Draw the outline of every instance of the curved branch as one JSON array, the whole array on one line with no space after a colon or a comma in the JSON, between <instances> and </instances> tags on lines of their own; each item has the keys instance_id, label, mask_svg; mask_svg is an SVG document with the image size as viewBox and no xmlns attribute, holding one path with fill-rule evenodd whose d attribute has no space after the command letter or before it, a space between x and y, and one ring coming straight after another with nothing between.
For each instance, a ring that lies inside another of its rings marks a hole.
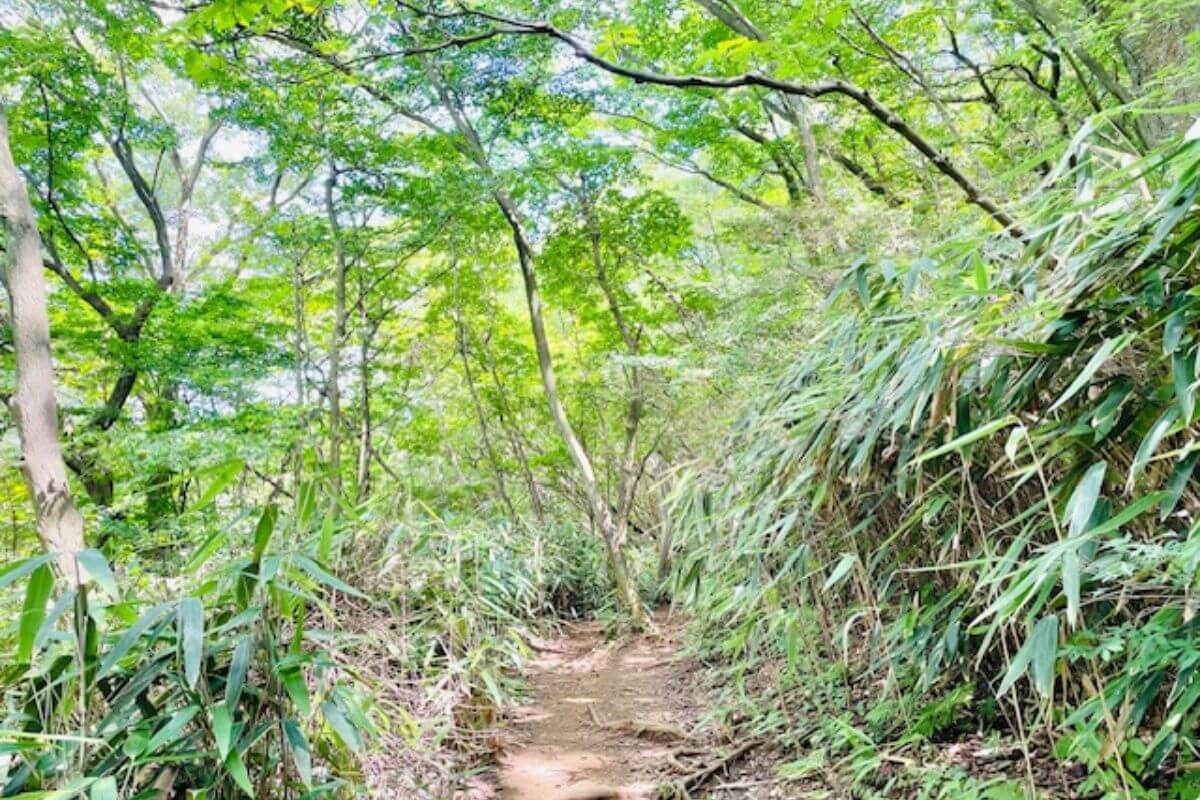
<instances>
[{"instance_id":1,"label":"curved branch","mask_svg":"<svg viewBox=\"0 0 1200 800\"><path fill-rule=\"evenodd\" d=\"M678 88L696 88L726 90L754 86L770 89L786 95L816 99L832 95L842 96L852 100L878 121L902 137L941 173L960 188L969 203L981 209L1004 228L1008 234L1021 241L1028 241L1028 234L1018 221L992 199L932 143L862 87L841 79L832 79L810 84L796 84L758 73L748 73L727 77L666 74L623 65L601 56L580 39L548 22L517 20L474 9L466 9L464 13L501 25L508 30L516 29L549 37L569 47L578 58L611 74L641 83ZM427 15L438 16L435 12L423 11L405 3L406 7Z\"/></svg>"}]
</instances>

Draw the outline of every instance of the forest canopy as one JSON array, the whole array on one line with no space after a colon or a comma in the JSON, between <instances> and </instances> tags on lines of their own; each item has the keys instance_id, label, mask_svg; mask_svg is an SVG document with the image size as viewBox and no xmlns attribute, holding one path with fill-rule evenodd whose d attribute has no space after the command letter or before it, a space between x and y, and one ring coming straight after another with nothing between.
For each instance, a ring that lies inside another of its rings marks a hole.
<instances>
[{"instance_id":1,"label":"forest canopy","mask_svg":"<svg viewBox=\"0 0 1200 800\"><path fill-rule=\"evenodd\" d=\"M521 709L549 700L539 654L586 651L620 674L625 656L676 665L662 719L563 706L580 727L676 741L669 759L603 767L612 793L655 790L662 797L1198 797L1196 576L1200 563L1197 408L1200 295L1200 5L1194 0L622 0L0 0L0 244L7 306L0 323L0 390L6 403L0 507L0 798L551 797L516 785L512 755L532 752Z\"/></svg>"}]
</instances>

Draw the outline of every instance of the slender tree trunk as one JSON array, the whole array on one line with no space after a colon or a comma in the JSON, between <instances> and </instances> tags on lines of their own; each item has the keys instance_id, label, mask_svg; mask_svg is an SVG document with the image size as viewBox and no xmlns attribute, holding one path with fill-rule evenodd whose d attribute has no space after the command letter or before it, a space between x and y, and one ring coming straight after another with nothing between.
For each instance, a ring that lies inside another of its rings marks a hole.
<instances>
[{"instance_id":1,"label":"slender tree trunk","mask_svg":"<svg viewBox=\"0 0 1200 800\"><path fill-rule=\"evenodd\" d=\"M556 428L578 473L591 510L592 522L604 541L609 558L610 569L619 598L629 612L635 625L642 626L646 623L645 611L630 576L623 549L624 540L614 522L609 505L602 493L591 460L567 416L558 393L555 373L544 320L533 251L526 237L517 207L492 170L486 150L461 105L447 88L444 77L422 57L426 76L462 139L461 152L477 166L493 186L492 197L510 229L517 252L544 393Z\"/></svg>"},{"instance_id":2,"label":"slender tree trunk","mask_svg":"<svg viewBox=\"0 0 1200 800\"><path fill-rule=\"evenodd\" d=\"M470 364L465 327L461 315L461 308L455 308L455 319L459 353L463 367L465 381L478 418L483 445L495 477L498 492L512 520L516 521L518 517L515 507L508 492L503 469L492 441L486 415L478 394Z\"/></svg>"},{"instance_id":3,"label":"slender tree trunk","mask_svg":"<svg viewBox=\"0 0 1200 800\"><path fill-rule=\"evenodd\" d=\"M293 344L295 399L298 411L299 430L294 457L293 476L295 497L299 499L299 491L303 478L303 465L305 445L308 437L307 396L305 376L306 352L306 334L303 265L301 256L297 255L293 261L292 280L294 328ZM292 239L296 238L295 221L292 225Z\"/></svg>"},{"instance_id":4,"label":"slender tree trunk","mask_svg":"<svg viewBox=\"0 0 1200 800\"><path fill-rule=\"evenodd\" d=\"M582 486L590 506L593 523L603 539L607 550L612 577L620 599L630 612L636 624L645 624L645 613L630 575L624 553L625 531L619 528L602 493L591 461L568 418L557 389L557 383L542 310L542 305L532 252L524 233L515 205L504 189L496 188L494 197L511 228L518 255L543 387L552 417L567 450L580 475Z\"/></svg>"},{"instance_id":5,"label":"slender tree trunk","mask_svg":"<svg viewBox=\"0 0 1200 800\"><path fill-rule=\"evenodd\" d=\"M7 267L4 272L16 362L16 388L11 400L11 409L21 443L21 468L34 506L39 535L45 549L55 555L59 571L73 584L78 585L83 577L74 556L84 548L83 520L71 497L66 468L58 437L57 407L53 384L53 368L42 250L35 213L10 151L7 118L0 106L0 215L6 235Z\"/></svg>"},{"instance_id":6,"label":"slender tree trunk","mask_svg":"<svg viewBox=\"0 0 1200 800\"><path fill-rule=\"evenodd\" d=\"M615 508L615 522L620 539L625 539L637 489L637 440L645 402L641 371L635 360L641 355L640 332L632 328L622 309L602 252L600 224L585 184L582 180L577 196L581 204L588 230L591 257L596 278L606 299L610 314L628 354L635 361L626 370L630 393L625 421L624 441Z\"/></svg>"},{"instance_id":7,"label":"slender tree trunk","mask_svg":"<svg viewBox=\"0 0 1200 800\"><path fill-rule=\"evenodd\" d=\"M362 501L371 495L371 471L372 437L373 433L371 417L371 346L376 328L368 312L366 290L360 269L358 310L360 335L359 371L359 386L360 390L359 407L359 434L355 490L356 499Z\"/></svg>"},{"instance_id":8,"label":"slender tree trunk","mask_svg":"<svg viewBox=\"0 0 1200 800\"><path fill-rule=\"evenodd\" d=\"M490 346L485 340L485 349L488 359L489 372L497 392L500 408L500 422L507 435L514 456L521 465L535 517L541 522L544 518L545 513L540 490L538 486L518 430L516 429L514 415L507 398L507 390L500 377L495 358Z\"/></svg>"},{"instance_id":9,"label":"slender tree trunk","mask_svg":"<svg viewBox=\"0 0 1200 800\"><path fill-rule=\"evenodd\" d=\"M325 184L325 205L335 252L335 292L334 325L329 352L330 363L328 371L327 392L329 404L330 455L329 460L330 480L335 497L340 497L342 490L341 461L341 438L342 416L340 389L340 372L341 352L346 326L346 290L347 262L342 241L341 231L334 202L334 190L337 178L336 168L331 157L329 175Z\"/></svg>"},{"instance_id":10,"label":"slender tree trunk","mask_svg":"<svg viewBox=\"0 0 1200 800\"><path fill-rule=\"evenodd\" d=\"M815 199L824 200L824 191L819 168L819 150L811 126L811 120L807 105L802 98L784 94L782 98L784 109L798 136L803 150L806 187ZM767 42L768 38L740 9L732 0L698 0L699 4L730 29L746 38L761 42Z\"/></svg>"}]
</instances>

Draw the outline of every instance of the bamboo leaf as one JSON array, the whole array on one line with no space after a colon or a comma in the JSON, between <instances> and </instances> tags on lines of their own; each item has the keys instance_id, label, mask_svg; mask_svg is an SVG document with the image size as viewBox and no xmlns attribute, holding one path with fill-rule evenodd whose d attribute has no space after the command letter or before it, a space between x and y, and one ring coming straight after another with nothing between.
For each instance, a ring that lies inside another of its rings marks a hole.
<instances>
[{"instance_id":1,"label":"bamboo leaf","mask_svg":"<svg viewBox=\"0 0 1200 800\"><path fill-rule=\"evenodd\" d=\"M211 480L197 501L191 506L191 510L196 511L204 508L211 504L221 492L227 486L242 473L245 467L244 459L234 458L220 464L204 472L211 475Z\"/></svg>"},{"instance_id":2,"label":"bamboo leaf","mask_svg":"<svg viewBox=\"0 0 1200 800\"><path fill-rule=\"evenodd\" d=\"M255 791L244 763L239 753L235 751L229 753L224 762L226 769L234 780L236 784L247 797L255 798Z\"/></svg>"},{"instance_id":3,"label":"bamboo leaf","mask_svg":"<svg viewBox=\"0 0 1200 800\"><path fill-rule=\"evenodd\" d=\"M179 740L185 728L201 709L197 706L192 705L177 711L151 738L146 748L144 755L152 755L160 749Z\"/></svg>"},{"instance_id":4,"label":"bamboo leaf","mask_svg":"<svg viewBox=\"0 0 1200 800\"><path fill-rule=\"evenodd\" d=\"M1196 450L1184 457L1175 467L1168 482L1160 508L1159 519L1164 521L1174 510L1178 504L1200 457L1200 450Z\"/></svg>"},{"instance_id":5,"label":"bamboo leaf","mask_svg":"<svg viewBox=\"0 0 1200 800\"><path fill-rule=\"evenodd\" d=\"M86 549L75 554L76 560L90 578L111 598L116 599L120 597L118 586L107 559L103 554L94 549Z\"/></svg>"},{"instance_id":6,"label":"bamboo leaf","mask_svg":"<svg viewBox=\"0 0 1200 800\"><path fill-rule=\"evenodd\" d=\"M1195 387L1193 383L1195 376L1196 350L1186 352L1176 351L1172 356L1173 384L1181 418L1185 424L1191 421L1195 408Z\"/></svg>"},{"instance_id":7,"label":"bamboo leaf","mask_svg":"<svg viewBox=\"0 0 1200 800\"><path fill-rule=\"evenodd\" d=\"M1032 650L1030 663L1035 688L1046 698L1053 692L1054 668L1057 656L1058 634L1058 615L1052 614L1039 621L1030 640Z\"/></svg>"},{"instance_id":8,"label":"bamboo leaf","mask_svg":"<svg viewBox=\"0 0 1200 800\"><path fill-rule=\"evenodd\" d=\"M54 586L54 574L48 563L42 563L32 573L27 588L18 628L18 645L16 659L17 663L29 663L37 636L47 612L47 605Z\"/></svg>"},{"instance_id":9,"label":"bamboo leaf","mask_svg":"<svg viewBox=\"0 0 1200 800\"><path fill-rule=\"evenodd\" d=\"M191 556L183 568L184 574L191 575L200 569L220 548L228 538L228 529L221 529L210 535Z\"/></svg>"},{"instance_id":10,"label":"bamboo leaf","mask_svg":"<svg viewBox=\"0 0 1200 800\"><path fill-rule=\"evenodd\" d=\"M288 740L294 763L304 785L311 788L313 779L311 756L307 740L297 722L288 718L284 723L285 734Z\"/></svg>"},{"instance_id":11,"label":"bamboo leaf","mask_svg":"<svg viewBox=\"0 0 1200 800\"><path fill-rule=\"evenodd\" d=\"M1081 581L1079 555L1076 549L1072 547L1065 551L1062 561L1062 579L1064 594L1067 598L1068 616L1068 623L1073 627L1077 627L1079 622L1080 608Z\"/></svg>"},{"instance_id":12,"label":"bamboo leaf","mask_svg":"<svg viewBox=\"0 0 1200 800\"><path fill-rule=\"evenodd\" d=\"M278 514L278 507L272 503L265 508L256 526L254 540L253 562L260 563L266 550L273 532Z\"/></svg>"},{"instance_id":13,"label":"bamboo leaf","mask_svg":"<svg viewBox=\"0 0 1200 800\"><path fill-rule=\"evenodd\" d=\"M39 567L50 562L52 558L50 555L40 555L16 562L5 567L0 573L0 590L31 573Z\"/></svg>"},{"instance_id":14,"label":"bamboo leaf","mask_svg":"<svg viewBox=\"0 0 1200 800\"><path fill-rule=\"evenodd\" d=\"M857 556L848 553L843 555L835 567L830 574L822 587L823 591L828 591L844 580L857 561Z\"/></svg>"},{"instance_id":15,"label":"bamboo leaf","mask_svg":"<svg viewBox=\"0 0 1200 800\"><path fill-rule=\"evenodd\" d=\"M1131 467L1127 484L1127 489L1131 491L1134 482L1152 458L1163 438L1168 434L1178 417L1179 407L1173 404L1167 408L1153 425L1142 441L1136 453Z\"/></svg>"},{"instance_id":16,"label":"bamboo leaf","mask_svg":"<svg viewBox=\"0 0 1200 800\"><path fill-rule=\"evenodd\" d=\"M247 636L240 639L235 647L228 671L225 693L225 702L228 708L232 710L236 709L243 688L255 642L252 637Z\"/></svg>"},{"instance_id":17,"label":"bamboo leaf","mask_svg":"<svg viewBox=\"0 0 1200 800\"><path fill-rule=\"evenodd\" d=\"M89 794L89 800L119 800L117 785L114 777L109 776L98 779L91 787Z\"/></svg>"},{"instance_id":18,"label":"bamboo leaf","mask_svg":"<svg viewBox=\"0 0 1200 800\"><path fill-rule=\"evenodd\" d=\"M120 660L152 625L160 619L170 608L170 604L164 603L153 607L144 613L121 637L111 650L106 653L99 666L98 677L105 677L112 671Z\"/></svg>"},{"instance_id":19,"label":"bamboo leaf","mask_svg":"<svg viewBox=\"0 0 1200 800\"><path fill-rule=\"evenodd\" d=\"M1097 350L1082 370L1048 411L1052 412L1061 406L1088 384L1093 376L1111 357L1125 348L1134 338L1134 334L1128 333L1121 336L1106 340Z\"/></svg>"},{"instance_id":20,"label":"bamboo leaf","mask_svg":"<svg viewBox=\"0 0 1200 800\"><path fill-rule=\"evenodd\" d=\"M199 678L202 664L204 627L203 608L199 599L191 597L181 600L177 612L177 625L183 656L186 680L190 687L195 687Z\"/></svg>"},{"instance_id":21,"label":"bamboo leaf","mask_svg":"<svg viewBox=\"0 0 1200 800\"><path fill-rule=\"evenodd\" d=\"M1077 536L1085 532L1086 527L1091 518L1097 502L1107 467L1107 462L1101 461L1091 466L1077 484L1066 506L1066 514L1070 536Z\"/></svg>"},{"instance_id":22,"label":"bamboo leaf","mask_svg":"<svg viewBox=\"0 0 1200 800\"><path fill-rule=\"evenodd\" d=\"M288 694L291 698L297 709L304 718L311 716L312 710L307 687L303 674L298 668L280 670L280 677Z\"/></svg>"},{"instance_id":23,"label":"bamboo leaf","mask_svg":"<svg viewBox=\"0 0 1200 800\"><path fill-rule=\"evenodd\" d=\"M910 463L914 466L962 448L975 442L990 436L1018 421L1013 417L1007 416L963 434L950 442L920 456Z\"/></svg>"},{"instance_id":24,"label":"bamboo leaf","mask_svg":"<svg viewBox=\"0 0 1200 800\"><path fill-rule=\"evenodd\" d=\"M352 596L365 599L366 595L344 582L329 573L308 557L298 554L292 557L293 563L320 583L336 590Z\"/></svg>"},{"instance_id":25,"label":"bamboo leaf","mask_svg":"<svg viewBox=\"0 0 1200 800\"><path fill-rule=\"evenodd\" d=\"M337 705L329 701L324 701L320 706L324 717L338 737L349 750L356 753L360 752L362 748L361 740L357 731Z\"/></svg>"}]
</instances>

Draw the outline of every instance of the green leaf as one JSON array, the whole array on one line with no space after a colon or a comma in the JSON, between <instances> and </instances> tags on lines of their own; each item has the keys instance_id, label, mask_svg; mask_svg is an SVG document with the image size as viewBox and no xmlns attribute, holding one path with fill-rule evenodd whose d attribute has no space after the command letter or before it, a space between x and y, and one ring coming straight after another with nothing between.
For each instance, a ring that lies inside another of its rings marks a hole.
<instances>
[{"instance_id":1,"label":"green leaf","mask_svg":"<svg viewBox=\"0 0 1200 800\"><path fill-rule=\"evenodd\" d=\"M1200 458L1200 449L1187 455L1177 464L1170 477L1160 508L1160 520L1165 520L1174 510L1178 504L1195 468L1197 462Z\"/></svg>"},{"instance_id":2,"label":"green leaf","mask_svg":"<svg viewBox=\"0 0 1200 800\"><path fill-rule=\"evenodd\" d=\"M211 480L205 490L190 509L194 511L202 509L212 503L224 488L241 474L245 467L244 459L235 458L224 462L202 473L212 475Z\"/></svg>"},{"instance_id":3,"label":"green leaf","mask_svg":"<svg viewBox=\"0 0 1200 800\"><path fill-rule=\"evenodd\" d=\"M5 567L0 573L0 590L31 573L42 565L50 563L53 558L49 555L40 555L16 562Z\"/></svg>"},{"instance_id":4,"label":"green leaf","mask_svg":"<svg viewBox=\"0 0 1200 800\"><path fill-rule=\"evenodd\" d=\"M348 749L356 753L361 752L362 744L358 732L345 716L340 708L332 702L326 701L321 703L321 709L329 725Z\"/></svg>"},{"instance_id":5,"label":"green leaf","mask_svg":"<svg viewBox=\"0 0 1200 800\"><path fill-rule=\"evenodd\" d=\"M114 600L120 597L118 586L107 559L103 554L94 549L87 549L77 552L75 556L77 562L107 595Z\"/></svg>"},{"instance_id":6,"label":"green leaf","mask_svg":"<svg viewBox=\"0 0 1200 800\"><path fill-rule=\"evenodd\" d=\"M1053 689L1054 667L1057 654L1058 630L1058 615L1052 614L1041 619L1035 627L1032 633L1014 657L997 693L999 695L1004 695L1029 668L1031 672L1035 688L1044 696L1048 696Z\"/></svg>"},{"instance_id":7,"label":"green leaf","mask_svg":"<svg viewBox=\"0 0 1200 800\"><path fill-rule=\"evenodd\" d=\"M1193 384L1195 373L1196 352L1194 349L1187 352L1176 351L1172 356L1173 382L1181 419L1186 423L1191 421L1195 408L1195 388Z\"/></svg>"},{"instance_id":8,"label":"green leaf","mask_svg":"<svg viewBox=\"0 0 1200 800\"><path fill-rule=\"evenodd\" d=\"M1177 350L1186 327L1186 308L1179 308L1168 317L1164 326L1163 341L1163 354L1169 357Z\"/></svg>"},{"instance_id":9,"label":"green leaf","mask_svg":"<svg viewBox=\"0 0 1200 800\"><path fill-rule=\"evenodd\" d=\"M202 664L204 627L203 608L199 598L189 597L180 601L177 613L177 626L182 649L186 679L189 687L195 687L199 678Z\"/></svg>"},{"instance_id":10,"label":"green leaf","mask_svg":"<svg viewBox=\"0 0 1200 800\"><path fill-rule=\"evenodd\" d=\"M1052 412L1066 402L1087 384L1098 369L1114 355L1124 349L1134 338L1134 334L1130 333L1121 336L1106 340L1095 353L1075 379L1051 407L1048 411Z\"/></svg>"},{"instance_id":11,"label":"green leaf","mask_svg":"<svg viewBox=\"0 0 1200 800\"><path fill-rule=\"evenodd\" d=\"M228 530L223 529L217 531L208 537L193 554L183 568L184 574L191 575L200 569L214 553L218 551L228 538Z\"/></svg>"},{"instance_id":12,"label":"green leaf","mask_svg":"<svg viewBox=\"0 0 1200 800\"><path fill-rule=\"evenodd\" d=\"M114 669L118 662L130 649L144 633L170 609L171 604L165 603L154 606L143 614L134 625L129 628L101 661L97 678L104 677Z\"/></svg>"},{"instance_id":13,"label":"green leaf","mask_svg":"<svg viewBox=\"0 0 1200 800\"><path fill-rule=\"evenodd\" d=\"M975 289L981 294L989 291L990 287L987 265L981 257L976 256L974 259L974 277Z\"/></svg>"},{"instance_id":14,"label":"green leaf","mask_svg":"<svg viewBox=\"0 0 1200 800\"><path fill-rule=\"evenodd\" d=\"M1178 418L1179 410L1178 405L1172 405L1167 408L1153 425L1142 441L1136 453L1131 467L1126 489L1131 490L1136 477L1142 472L1157 450L1162 440L1168 433Z\"/></svg>"},{"instance_id":15,"label":"green leaf","mask_svg":"<svg viewBox=\"0 0 1200 800\"><path fill-rule=\"evenodd\" d=\"M1076 536L1082 534L1091 518L1099 496L1107 466L1106 461L1100 461L1091 466L1077 484L1066 506L1066 514L1070 536Z\"/></svg>"},{"instance_id":16,"label":"green leaf","mask_svg":"<svg viewBox=\"0 0 1200 800\"><path fill-rule=\"evenodd\" d=\"M98 779L91 787L89 796L90 800L119 800L116 781L114 777L109 776Z\"/></svg>"},{"instance_id":17,"label":"green leaf","mask_svg":"<svg viewBox=\"0 0 1200 800\"><path fill-rule=\"evenodd\" d=\"M289 696L303 717L307 718L312 714L312 710L307 687L302 672L297 668L291 668L280 671L280 677Z\"/></svg>"},{"instance_id":18,"label":"green leaf","mask_svg":"<svg viewBox=\"0 0 1200 800\"><path fill-rule=\"evenodd\" d=\"M311 788L313 779L311 757L308 742L297 722L288 718L284 723L284 728L290 747L295 765L305 786Z\"/></svg>"},{"instance_id":19,"label":"green leaf","mask_svg":"<svg viewBox=\"0 0 1200 800\"><path fill-rule=\"evenodd\" d=\"M28 583L18 629L18 646L16 658L17 663L29 663L37 636L47 612L47 605L54 586L54 572L47 563L43 563L33 571Z\"/></svg>"},{"instance_id":20,"label":"green leaf","mask_svg":"<svg viewBox=\"0 0 1200 800\"><path fill-rule=\"evenodd\" d=\"M1093 536L1101 536L1119 528L1131 520L1148 510L1153 506L1164 501L1167 493L1160 491L1144 495L1126 506L1117 514L1094 526L1089 532Z\"/></svg>"},{"instance_id":21,"label":"green leaf","mask_svg":"<svg viewBox=\"0 0 1200 800\"><path fill-rule=\"evenodd\" d=\"M51 790L27 792L10 796L9 800L68 800L81 796L95 780L94 778L78 778L63 788Z\"/></svg>"},{"instance_id":22,"label":"green leaf","mask_svg":"<svg viewBox=\"0 0 1200 800\"><path fill-rule=\"evenodd\" d=\"M236 709L245 680L254 645L253 637L248 636L239 640L236 646L230 663L225 690L225 703L231 710Z\"/></svg>"},{"instance_id":23,"label":"green leaf","mask_svg":"<svg viewBox=\"0 0 1200 800\"><path fill-rule=\"evenodd\" d=\"M256 526L254 544L253 562L260 563L266 550L273 532L278 514L278 507L272 503L265 508Z\"/></svg>"},{"instance_id":24,"label":"green leaf","mask_svg":"<svg viewBox=\"0 0 1200 800\"><path fill-rule=\"evenodd\" d=\"M240 789L249 797L255 797L254 787L251 782L246 768L238 752L234 751L229 753L225 760L225 767Z\"/></svg>"},{"instance_id":25,"label":"green leaf","mask_svg":"<svg viewBox=\"0 0 1200 800\"><path fill-rule=\"evenodd\" d=\"M318 560L322 563L329 563L332 552L332 546L335 527L335 518L333 512L328 512L323 519L318 548Z\"/></svg>"},{"instance_id":26,"label":"green leaf","mask_svg":"<svg viewBox=\"0 0 1200 800\"><path fill-rule=\"evenodd\" d=\"M292 561L302 570L321 583L336 590L355 597L366 599L366 595L327 572L307 556L297 554L292 557Z\"/></svg>"},{"instance_id":27,"label":"green leaf","mask_svg":"<svg viewBox=\"0 0 1200 800\"><path fill-rule=\"evenodd\" d=\"M1007 416L1000 419L995 420L981 427L967 432L948 443L941 446L932 451L924 453L912 461L911 465L915 466L927 461L941 456L964 447L989 436L1017 422L1013 416Z\"/></svg>"},{"instance_id":28,"label":"green leaf","mask_svg":"<svg viewBox=\"0 0 1200 800\"><path fill-rule=\"evenodd\" d=\"M302 535L308 530L316 511L316 483L312 481L305 481L300 486L297 494L295 516L297 533Z\"/></svg>"},{"instance_id":29,"label":"green leaf","mask_svg":"<svg viewBox=\"0 0 1200 800\"><path fill-rule=\"evenodd\" d=\"M1081 582L1079 554L1073 546L1063 554L1062 565L1062 576L1063 590L1067 599L1068 615L1068 622L1073 628L1078 625L1080 610Z\"/></svg>"},{"instance_id":30,"label":"green leaf","mask_svg":"<svg viewBox=\"0 0 1200 800\"><path fill-rule=\"evenodd\" d=\"M1058 615L1052 614L1039 621L1031 637L1029 644L1032 648L1030 663L1035 688L1044 696L1049 696L1053 691L1054 667L1057 655L1058 635Z\"/></svg>"},{"instance_id":31,"label":"green leaf","mask_svg":"<svg viewBox=\"0 0 1200 800\"><path fill-rule=\"evenodd\" d=\"M827 591L839 584L849 573L857 561L857 556L848 553L843 555L824 583L822 590Z\"/></svg>"},{"instance_id":32,"label":"green leaf","mask_svg":"<svg viewBox=\"0 0 1200 800\"><path fill-rule=\"evenodd\" d=\"M179 740L183 731L200 710L198 706L192 705L178 711L151 737L143 755L150 755L167 745L173 744Z\"/></svg>"},{"instance_id":33,"label":"green leaf","mask_svg":"<svg viewBox=\"0 0 1200 800\"><path fill-rule=\"evenodd\" d=\"M212 707L210 713L214 738L219 755L223 759L229 754L231 744L233 725L230 709L224 704L218 703Z\"/></svg>"}]
</instances>

